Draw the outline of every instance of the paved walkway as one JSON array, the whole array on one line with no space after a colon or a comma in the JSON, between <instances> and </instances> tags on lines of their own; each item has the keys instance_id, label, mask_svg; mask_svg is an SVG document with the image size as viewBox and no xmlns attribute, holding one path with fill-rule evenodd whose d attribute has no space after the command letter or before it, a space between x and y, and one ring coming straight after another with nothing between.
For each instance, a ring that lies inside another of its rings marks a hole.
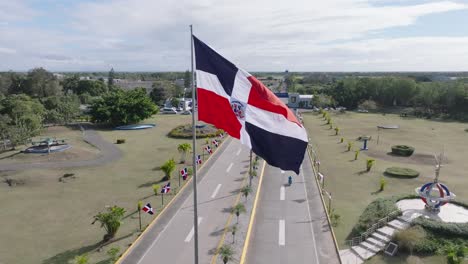
<instances>
[{"instance_id":1,"label":"paved walkway","mask_svg":"<svg viewBox=\"0 0 468 264\"><path fill-rule=\"evenodd\" d=\"M91 128L85 126L83 129L83 140L88 143L94 146L100 150L99 156L95 159L90 160L74 161L68 161L46 162L34 163L12 164L5 164L0 166L0 171L11 171L31 169L40 168L63 168L74 167L97 166L101 165L118 160L122 157L122 153L118 147L102 138L97 131Z\"/></svg>"}]
</instances>

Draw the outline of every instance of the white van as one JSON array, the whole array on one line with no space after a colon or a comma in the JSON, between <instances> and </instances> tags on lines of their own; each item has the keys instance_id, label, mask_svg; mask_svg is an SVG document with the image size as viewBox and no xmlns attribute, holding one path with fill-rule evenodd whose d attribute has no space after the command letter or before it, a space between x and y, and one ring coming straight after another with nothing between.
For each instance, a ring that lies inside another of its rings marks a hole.
<instances>
[{"instance_id":1,"label":"white van","mask_svg":"<svg viewBox=\"0 0 468 264\"><path fill-rule=\"evenodd\" d=\"M163 108L161 112L163 114L177 114L177 111L173 108Z\"/></svg>"}]
</instances>

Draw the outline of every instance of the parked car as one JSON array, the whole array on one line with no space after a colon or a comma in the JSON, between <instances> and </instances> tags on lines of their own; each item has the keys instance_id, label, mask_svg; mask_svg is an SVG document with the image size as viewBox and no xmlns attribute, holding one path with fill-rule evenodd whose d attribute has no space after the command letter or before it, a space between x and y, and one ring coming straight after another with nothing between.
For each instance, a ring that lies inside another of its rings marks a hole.
<instances>
[{"instance_id":1,"label":"parked car","mask_svg":"<svg viewBox=\"0 0 468 264\"><path fill-rule=\"evenodd\" d=\"M184 115L191 115L192 114L191 111L187 110L188 111L185 111L181 114Z\"/></svg>"},{"instance_id":2,"label":"parked car","mask_svg":"<svg viewBox=\"0 0 468 264\"><path fill-rule=\"evenodd\" d=\"M163 114L177 114L177 111L173 108L163 108L161 112Z\"/></svg>"}]
</instances>

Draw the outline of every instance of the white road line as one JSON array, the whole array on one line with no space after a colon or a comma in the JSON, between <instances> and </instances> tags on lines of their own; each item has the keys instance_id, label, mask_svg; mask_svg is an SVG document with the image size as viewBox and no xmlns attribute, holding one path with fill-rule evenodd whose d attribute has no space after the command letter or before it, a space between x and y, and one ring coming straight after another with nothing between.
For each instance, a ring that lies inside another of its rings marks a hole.
<instances>
[{"instance_id":1,"label":"white road line","mask_svg":"<svg viewBox=\"0 0 468 264\"><path fill-rule=\"evenodd\" d=\"M283 170L281 170L281 173L284 174L286 172Z\"/></svg>"},{"instance_id":2,"label":"white road line","mask_svg":"<svg viewBox=\"0 0 468 264\"><path fill-rule=\"evenodd\" d=\"M163 229L157 236L152 243L146 250L137 263L138 264L143 260L148 253L158 241L169 226L172 222L173 220L179 213L184 206L184 205L189 199L193 199L193 193L187 197L184 201L180 207L177 211L169 221ZM208 177L203 177L201 181L197 184L199 185ZM234 141L231 141L227 147L225 148L227 149L232 145Z\"/></svg>"},{"instance_id":3,"label":"white road line","mask_svg":"<svg viewBox=\"0 0 468 264\"><path fill-rule=\"evenodd\" d=\"M231 169L233 165L233 163L231 163L228 167L226 171L227 172L229 172Z\"/></svg>"},{"instance_id":4,"label":"white road line","mask_svg":"<svg viewBox=\"0 0 468 264\"><path fill-rule=\"evenodd\" d=\"M285 200L285 187L283 186L281 186L280 191L280 200L283 200L281 201Z\"/></svg>"},{"instance_id":5,"label":"white road line","mask_svg":"<svg viewBox=\"0 0 468 264\"><path fill-rule=\"evenodd\" d=\"M185 239L185 242L190 242L192 238L194 235L194 228L193 226L191 230ZM203 218L202 217L198 217L198 224L199 226Z\"/></svg>"},{"instance_id":6,"label":"white road line","mask_svg":"<svg viewBox=\"0 0 468 264\"><path fill-rule=\"evenodd\" d=\"M307 207L310 223L314 247L316 262L317 264L321 263L319 261L318 255L316 242L315 238L315 234L313 224L310 210L310 206L308 196L304 174L302 168L302 164L300 173L302 177L303 181L303 184L306 196L307 203ZM314 173L313 167L312 170ZM312 176L315 177L315 176L316 175Z\"/></svg>"},{"instance_id":7,"label":"white road line","mask_svg":"<svg viewBox=\"0 0 468 264\"><path fill-rule=\"evenodd\" d=\"M221 187L222 184L218 184L211 197L211 198L215 198L215 197L219 191Z\"/></svg>"},{"instance_id":8,"label":"white road line","mask_svg":"<svg viewBox=\"0 0 468 264\"><path fill-rule=\"evenodd\" d=\"M237 151L236 156L238 156L239 155L242 149L241 148Z\"/></svg>"},{"instance_id":9,"label":"white road line","mask_svg":"<svg viewBox=\"0 0 468 264\"><path fill-rule=\"evenodd\" d=\"M280 246L285 246L285 220L279 220L279 242L278 242Z\"/></svg>"}]
</instances>

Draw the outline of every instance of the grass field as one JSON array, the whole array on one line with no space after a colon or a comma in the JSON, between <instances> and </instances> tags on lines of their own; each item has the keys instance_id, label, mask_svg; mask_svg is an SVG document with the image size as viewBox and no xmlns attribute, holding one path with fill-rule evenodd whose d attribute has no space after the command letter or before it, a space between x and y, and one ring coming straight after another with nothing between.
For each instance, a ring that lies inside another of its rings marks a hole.
<instances>
[{"instance_id":1,"label":"grass field","mask_svg":"<svg viewBox=\"0 0 468 264\"><path fill-rule=\"evenodd\" d=\"M450 189L457 195L457 200L468 202L468 181L465 176L468 169L466 158L468 151L468 133L464 131L466 124L455 122L443 122L418 119L403 119L396 115L390 115L358 113L331 114L333 123L340 128L340 135L336 136L319 114L308 113L303 115L305 125L308 131L312 145L316 148L321 162L320 170L325 176L325 189L332 194L333 202L332 206L341 217L341 222L339 226L334 228L340 247L344 247L352 228L365 208L370 202L379 197L388 197L401 194L415 194L414 189L426 182L432 181L434 177L434 165L431 155L444 151L448 161L441 171L440 181L447 184ZM392 166L407 167L417 170L421 173L419 177L412 179L400 179L383 176L385 169ZM389 156L387 153L391 151L391 145L406 144L415 147L415 153L419 158L413 158L407 164L404 159ZM361 151L358 160L354 162L354 150L362 147L362 143L355 140L362 135L372 136L372 140L368 143L369 151ZM380 130L379 145L376 141L378 136L377 125L400 125L399 129ZM370 172L366 172L365 160L370 156L377 160ZM378 192L381 177L385 177L387 184L383 192ZM346 147L348 141L352 141L354 145L352 152L347 152ZM344 143L339 143L341 137L345 138Z\"/></svg>"},{"instance_id":2,"label":"grass field","mask_svg":"<svg viewBox=\"0 0 468 264\"><path fill-rule=\"evenodd\" d=\"M0 185L0 216L2 227L0 231L0 263L49 263L56 264L70 263L76 255L88 253L92 263L111 263L105 252L112 247L119 247L121 254L138 235L138 214L136 210L138 200L149 202L160 211L161 207L160 195L156 197L153 195L152 184L159 182L163 175L161 171L154 169L173 156L179 162L180 155L176 149L177 145L191 140L172 139L165 136L175 126L191 122L191 116L169 115L158 115L151 119L144 121L157 124L156 128L137 131L100 131L101 136L113 143L119 138L125 138L127 143L118 145L124 155L119 161L97 167L31 170L5 173L0 175L23 181L24 185L10 187L2 181ZM105 232L99 224L91 225L94 215L104 210L106 205L117 205L125 208L127 212L124 222L116 237L118 241L104 247L101 252L96 252ZM83 147L79 141L79 131L63 130L57 137L70 138L73 143ZM171 182L172 194L164 196L164 203L169 202L178 186L178 169L183 166L178 165ZM77 178L61 182L57 181L64 173L74 173ZM145 226L155 217L143 214L141 223ZM199 139L199 143L206 142ZM1 161L8 162L8 158ZM17 162L16 158L10 162Z\"/></svg>"}]
</instances>

